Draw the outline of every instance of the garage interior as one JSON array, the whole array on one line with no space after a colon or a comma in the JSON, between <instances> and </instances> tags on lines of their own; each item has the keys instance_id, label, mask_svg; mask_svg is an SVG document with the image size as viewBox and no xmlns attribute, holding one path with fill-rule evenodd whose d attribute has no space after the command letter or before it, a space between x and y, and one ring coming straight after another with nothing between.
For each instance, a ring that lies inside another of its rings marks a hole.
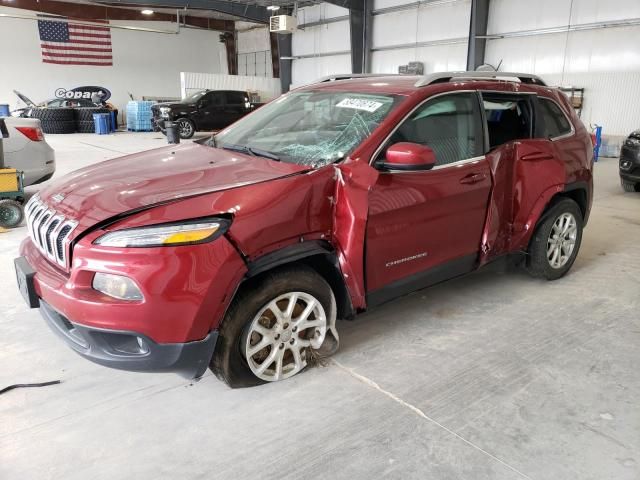
<instances>
[{"instance_id":1,"label":"garage interior","mask_svg":"<svg viewBox=\"0 0 640 480\"><path fill-rule=\"evenodd\" d=\"M73 171L111 159L166 146L171 132L152 131L150 119L133 123L134 106L177 101L204 89L246 91L254 104L263 104L327 76L358 74L420 74L472 70L532 73L564 91L588 131L598 135L598 157L593 166L593 205L577 259L568 275L553 282L532 278L515 265L495 263L471 274L409 294L337 324L341 346L335 354L292 378L251 388L231 389L208 370L197 382L169 373L138 373L105 368L82 359L52 334L36 309L29 309L17 289L13 263L28 232L26 224L0 232L0 478L5 479L226 478L557 479L640 479L640 304L639 289L640 193L621 189L619 158L629 135L640 127L640 1L563 0L536 2L517 0L351 0L313 1L139 0L108 1L0 0L0 105L9 113L33 108L15 95L16 90L35 103L75 98L64 94L91 85L108 91L110 108L118 111L113 132L44 134L55 155L55 172L50 180L25 187L26 200ZM44 52L37 22L43 18L93 23L109 30L111 55L106 65L55 64ZM217 128L209 128L180 143L207 140ZM2 388L57 380L61 382L38 388Z\"/></svg>"}]
</instances>

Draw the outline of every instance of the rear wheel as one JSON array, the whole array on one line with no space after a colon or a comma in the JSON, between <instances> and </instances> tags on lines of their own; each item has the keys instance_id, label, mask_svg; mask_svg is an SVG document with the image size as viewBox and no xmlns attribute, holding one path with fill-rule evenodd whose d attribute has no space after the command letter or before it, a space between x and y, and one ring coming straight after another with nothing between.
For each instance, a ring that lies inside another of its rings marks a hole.
<instances>
[{"instance_id":1,"label":"rear wheel","mask_svg":"<svg viewBox=\"0 0 640 480\"><path fill-rule=\"evenodd\" d=\"M297 266L277 270L264 276L236 296L220 327L218 343L210 366L215 375L233 388L250 386L287 379L303 371L313 356L323 349L325 343L337 342L337 334L335 330L336 304L332 290L325 280L312 269L304 266Z\"/></svg>"},{"instance_id":2,"label":"rear wheel","mask_svg":"<svg viewBox=\"0 0 640 480\"><path fill-rule=\"evenodd\" d=\"M5 199L6 200L0 200L0 227L5 228L13 228L19 226L22 222L24 215L24 210L22 205L18 201Z\"/></svg>"},{"instance_id":3,"label":"rear wheel","mask_svg":"<svg viewBox=\"0 0 640 480\"><path fill-rule=\"evenodd\" d=\"M621 180L621 185L624 191L627 192L634 192L638 191L636 182L629 182L622 179Z\"/></svg>"},{"instance_id":4,"label":"rear wheel","mask_svg":"<svg viewBox=\"0 0 640 480\"><path fill-rule=\"evenodd\" d=\"M582 213L576 202L568 198L564 198L554 204L544 216L543 220L538 224L528 250L527 269L531 275L549 280L555 280L565 275L574 263L581 244L583 225Z\"/></svg>"}]
</instances>

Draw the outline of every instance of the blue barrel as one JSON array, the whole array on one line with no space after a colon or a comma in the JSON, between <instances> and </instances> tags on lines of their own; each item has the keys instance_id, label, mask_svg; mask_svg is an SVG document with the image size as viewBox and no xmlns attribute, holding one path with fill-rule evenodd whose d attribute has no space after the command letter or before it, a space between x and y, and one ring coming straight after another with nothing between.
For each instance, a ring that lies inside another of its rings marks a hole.
<instances>
[{"instance_id":1,"label":"blue barrel","mask_svg":"<svg viewBox=\"0 0 640 480\"><path fill-rule=\"evenodd\" d=\"M110 123L111 131L113 132L117 131L117 120L116 113L115 111L111 111L110 114Z\"/></svg>"},{"instance_id":2,"label":"blue barrel","mask_svg":"<svg viewBox=\"0 0 640 480\"><path fill-rule=\"evenodd\" d=\"M93 114L94 123L95 127L95 133L101 135L110 134L110 113L103 113L101 114Z\"/></svg>"},{"instance_id":3,"label":"blue barrel","mask_svg":"<svg viewBox=\"0 0 640 480\"><path fill-rule=\"evenodd\" d=\"M0 104L0 117L6 117L10 116L10 112L9 105L7 104Z\"/></svg>"}]
</instances>

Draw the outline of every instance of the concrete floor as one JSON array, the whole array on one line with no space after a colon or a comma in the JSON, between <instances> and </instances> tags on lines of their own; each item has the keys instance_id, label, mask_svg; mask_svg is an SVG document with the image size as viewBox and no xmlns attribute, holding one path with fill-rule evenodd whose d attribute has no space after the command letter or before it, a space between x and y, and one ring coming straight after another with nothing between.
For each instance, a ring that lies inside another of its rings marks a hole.
<instances>
[{"instance_id":1,"label":"concrete floor","mask_svg":"<svg viewBox=\"0 0 640 480\"><path fill-rule=\"evenodd\" d=\"M25 227L0 236L0 385L61 379L63 384L42 388L13 390L0 396L0 479L101 479L126 478L243 479L247 478L406 479L640 479L640 216L640 194L623 194L618 183L616 159L605 159L596 165L596 198L579 257L568 277L552 283L530 279L525 273L484 271L394 301L351 322L340 322L341 349L330 365L313 369L283 383L232 391L209 374L195 385L170 374L137 374L107 369L85 361L62 344L43 323L38 312L27 310L15 287L11 262L26 231ZM120 134L104 137L94 135L48 136L58 155L58 174L111 157L164 144L159 134Z\"/></svg>"}]
</instances>

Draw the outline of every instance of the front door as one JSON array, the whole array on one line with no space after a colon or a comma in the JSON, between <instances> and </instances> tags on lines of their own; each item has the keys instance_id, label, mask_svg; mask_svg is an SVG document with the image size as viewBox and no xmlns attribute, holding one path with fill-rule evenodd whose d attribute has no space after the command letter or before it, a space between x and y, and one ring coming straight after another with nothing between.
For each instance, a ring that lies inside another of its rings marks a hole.
<instances>
[{"instance_id":1,"label":"front door","mask_svg":"<svg viewBox=\"0 0 640 480\"><path fill-rule=\"evenodd\" d=\"M479 97L476 92L462 92L436 96L426 101L411 114L390 137L375 161L378 165L384 158L385 149L396 142L412 142L429 146L436 154L436 165L431 171L382 171L370 193L366 245L366 257L367 303L372 305L425 286L470 271L476 262L487 212L488 199L492 183L489 166L483 155L484 141Z\"/></svg>"}]
</instances>

